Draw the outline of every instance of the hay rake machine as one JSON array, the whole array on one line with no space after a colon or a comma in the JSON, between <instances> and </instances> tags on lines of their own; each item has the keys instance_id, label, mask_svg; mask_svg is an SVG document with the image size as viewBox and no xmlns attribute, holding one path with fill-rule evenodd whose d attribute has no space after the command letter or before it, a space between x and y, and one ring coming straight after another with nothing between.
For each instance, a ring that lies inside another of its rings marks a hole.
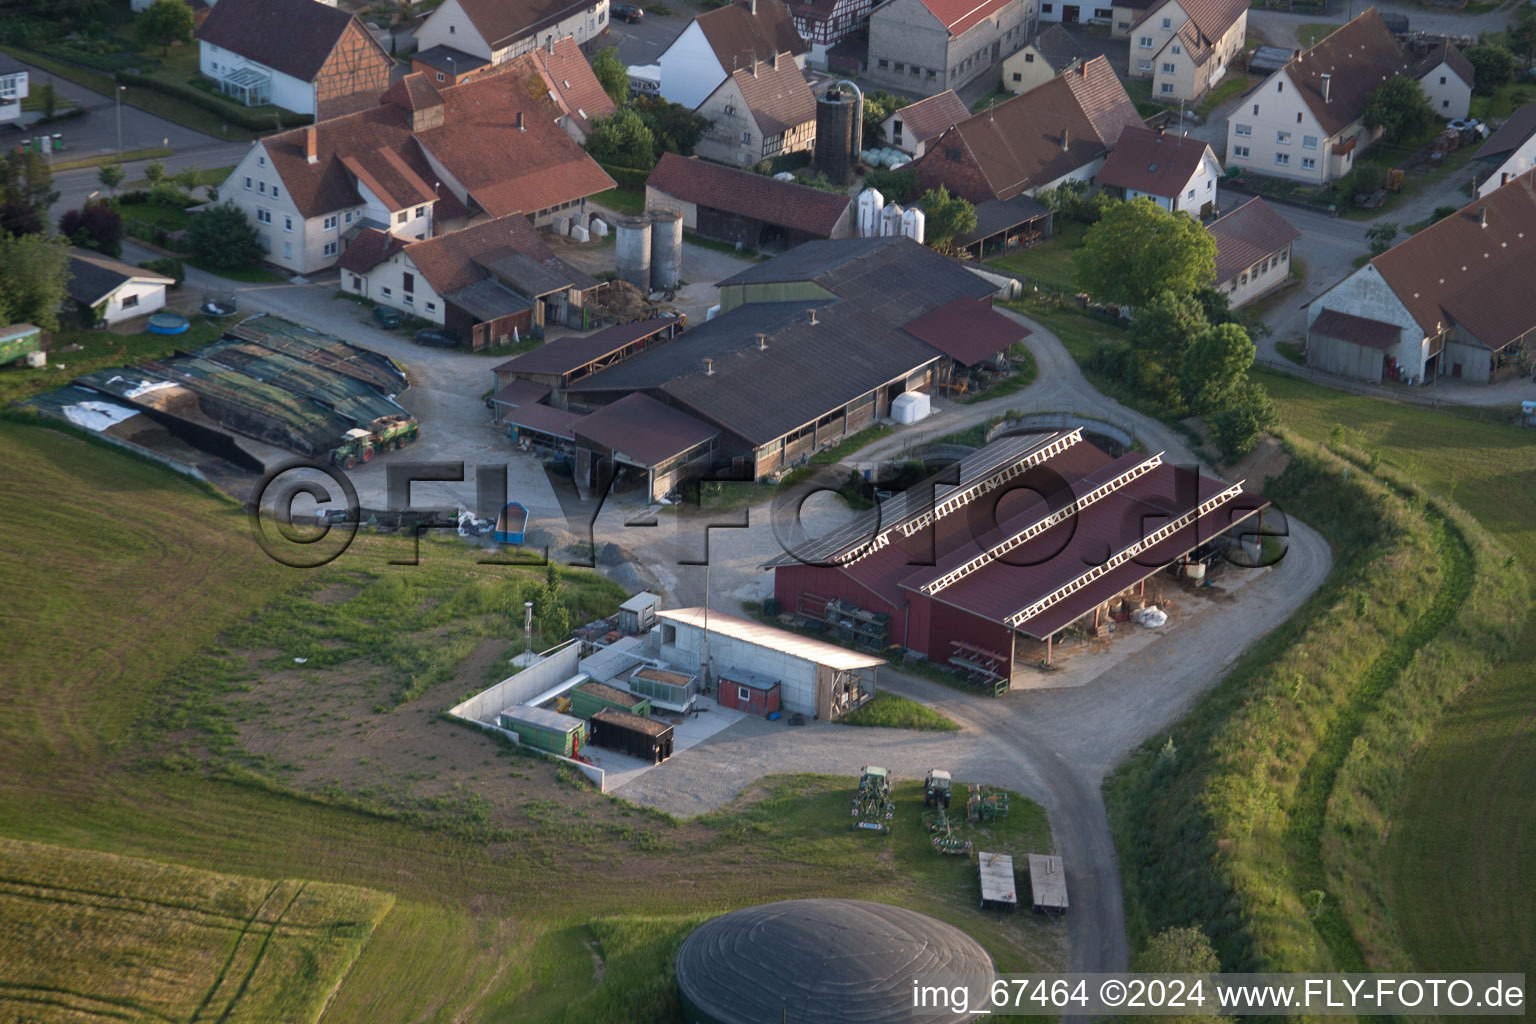
<instances>
[{"instance_id":1,"label":"hay rake machine","mask_svg":"<svg viewBox=\"0 0 1536 1024\"><path fill-rule=\"evenodd\" d=\"M1007 816L1008 810L1008 796L1006 792L989 788L978 784L970 784L967 805L967 819L971 822L985 822L998 820Z\"/></svg>"},{"instance_id":2,"label":"hay rake machine","mask_svg":"<svg viewBox=\"0 0 1536 1024\"><path fill-rule=\"evenodd\" d=\"M923 821L932 838L933 848L938 854L960 856L969 855L972 844L955 833L954 824L945 809L941 807L935 811L924 812Z\"/></svg>"},{"instance_id":3,"label":"hay rake machine","mask_svg":"<svg viewBox=\"0 0 1536 1024\"><path fill-rule=\"evenodd\" d=\"M860 778L858 790L852 802L852 829L864 829L889 833L894 816L894 803L891 796L891 782L887 769L865 764Z\"/></svg>"}]
</instances>

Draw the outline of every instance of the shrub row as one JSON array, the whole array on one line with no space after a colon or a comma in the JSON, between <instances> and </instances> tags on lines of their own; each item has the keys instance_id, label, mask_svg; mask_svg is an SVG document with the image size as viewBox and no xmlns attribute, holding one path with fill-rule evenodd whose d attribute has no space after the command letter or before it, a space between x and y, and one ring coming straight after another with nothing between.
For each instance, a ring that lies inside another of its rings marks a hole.
<instances>
[{"instance_id":1,"label":"shrub row","mask_svg":"<svg viewBox=\"0 0 1536 1024\"><path fill-rule=\"evenodd\" d=\"M1349 935L1325 937L1317 919L1330 905L1323 883L1306 879L1307 842L1316 860L1322 812L1308 805L1308 794L1333 790L1339 745L1347 752L1407 673L1460 608L1461 591L1444 589L1468 574L1467 547L1439 515L1421 500L1408 500L1326 450L1289 439L1290 466L1267 490L1286 508L1328 535L1337 562L1327 581L1287 623L1255 644L1211 695L1167 736L1153 739L1106 783L1106 799L1124 870L1127 917L1132 936L1143 938L1169 927L1200 923L1210 934L1226 970L1320 970L1351 960ZM1337 876L1332 883L1346 889L1359 881Z\"/></svg>"},{"instance_id":2,"label":"shrub row","mask_svg":"<svg viewBox=\"0 0 1536 1024\"><path fill-rule=\"evenodd\" d=\"M646 181L652 171L644 169L624 167L608 164L601 164L602 168L612 177L619 186L643 189Z\"/></svg>"},{"instance_id":3,"label":"shrub row","mask_svg":"<svg viewBox=\"0 0 1536 1024\"><path fill-rule=\"evenodd\" d=\"M219 94L204 91L188 85L124 71L119 71L116 76L119 82L153 90L198 107L247 130L258 132L268 132L278 128L289 128L313 123L313 116L274 108L260 112L243 106Z\"/></svg>"}]
</instances>

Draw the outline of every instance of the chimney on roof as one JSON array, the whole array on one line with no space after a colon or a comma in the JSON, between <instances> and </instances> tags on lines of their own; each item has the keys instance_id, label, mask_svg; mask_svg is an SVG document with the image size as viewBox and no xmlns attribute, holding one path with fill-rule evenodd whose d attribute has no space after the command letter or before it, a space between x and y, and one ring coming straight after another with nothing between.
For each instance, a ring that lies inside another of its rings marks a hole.
<instances>
[{"instance_id":1,"label":"chimney on roof","mask_svg":"<svg viewBox=\"0 0 1536 1024\"><path fill-rule=\"evenodd\" d=\"M771 55L770 61L772 69L777 70L778 68L779 59L777 50L775 49Z\"/></svg>"},{"instance_id":2,"label":"chimney on roof","mask_svg":"<svg viewBox=\"0 0 1536 1024\"><path fill-rule=\"evenodd\" d=\"M1332 76L1329 72L1321 74L1321 92L1325 103L1331 102L1331 80Z\"/></svg>"},{"instance_id":3,"label":"chimney on roof","mask_svg":"<svg viewBox=\"0 0 1536 1024\"><path fill-rule=\"evenodd\" d=\"M1485 228L1487 227L1488 220L1486 206L1480 206L1478 210L1478 219L1480 227Z\"/></svg>"},{"instance_id":4,"label":"chimney on roof","mask_svg":"<svg viewBox=\"0 0 1536 1024\"><path fill-rule=\"evenodd\" d=\"M701 360L701 371L704 375L709 376L713 374L713 359L706 357Z\"/></svg>"},{"instance_id":5,"label":"chimney on roof","mask_svg":"<svg viewBox=\"0 0 1536 1024\"><path fill-rule=\"evenodd\" d=\"M1060 143L1062 150L1067 150L1070 142L1069 131L1067 128L1063 128L1061 134Z\"/></svg>"},{"instance_id":6,"label":"chimney on roof","mask_svg":"<svg viewBox=\"0 0 1536 1024\"><path fill-rule=\"evenodd\" d=\"M305 133L305 147L306 159L309 164L314 164L318 162L318 154L317 131L314 125L306 126Z\"/></svg>"},{"instance_id":7,"label":"chimney on roof","mask_svg":"<svg viewBox=\"0 0 1536 1024\"><path fill-rule=\"evenodd\" d=\"M758 333L756 336L758 350L761 351L766 350L767 346L767 335L764 333Z\"/></svg>"},{"instance_id":8,"label":"chimney on roof","mask_svg":"<svg viewBox=\"0 0 1536 1024\"><path fill-rule=\"evenodd\" d=\"M516 115L516 129L519 131L525 131L525 114L520 110Z\"/></svg>"},{"instance_id":9,"label":"chimney on roof","mask_svg":"<svg viewBox=\"0 0 1536 1024\"><path fill-rule=\"evenodd\" d=\"M749 13L754 16L756 16L758 12L757 7L757 0L749 0Z\"/></svg>"},{"instance_id":10,"label":"chimney on roof","mask_svg":"<svg viewBox=\"0 0 1536 1024\"><path fill-rule=\"evenodd\" d=\"M809 317L807 322L811 325L817 325L817 311L814 307L808 310Z\"/></svg>"},{"instance_id":11,"label":"chimney on roof","mask_svg":"<svg viewBox=\"0 0 1536 1024\"><path fill-rule=\"evenodd\" d=\"M751 66L751 74L754 78L758 76L758 69L759 63L754 56Z\"/></svg>"}]
</instances>

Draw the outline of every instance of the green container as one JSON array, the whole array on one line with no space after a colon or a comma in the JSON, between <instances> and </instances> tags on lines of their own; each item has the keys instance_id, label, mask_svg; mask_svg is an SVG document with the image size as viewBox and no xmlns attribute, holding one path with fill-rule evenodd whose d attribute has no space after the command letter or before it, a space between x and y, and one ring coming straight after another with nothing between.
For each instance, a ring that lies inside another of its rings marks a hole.
<instances>
[{"instance_id":1,"label":"green container","mask_svg":"<svg viewBox=\"0 0 1536 1024\"><path fill-rule=\"evenodd\" d=\"M651 709L650 700L646 697L627 692L599 682L589 681L579 685L571 691L571 714L587 719L606 708L625 711L641 717L650 717Z\"/></svg>"},{"instance_id":2,"label":"green container","mask_svg":"<svg viewBox=\"0 0 1536 1024\"><path fill-rule=\"evenodd\" d=\"M42 333L40 328L30 324L16 324L0 329L0 366L20 359L29 353L40 350Z\"/></svg>"},{"instance_id":3,"label":"green container","mask_svg":"<svg viewBox=\"0 0 1536 1024\"><path fill-rule=\"evenodd\" d=\"M516 734L520 743L539 750L568 757L577 752L577 745L585 746L589 733L589 725L585 720L538 707L516 706L502 712L498 717L500 727Z\"/></svg>"}]
</instances>

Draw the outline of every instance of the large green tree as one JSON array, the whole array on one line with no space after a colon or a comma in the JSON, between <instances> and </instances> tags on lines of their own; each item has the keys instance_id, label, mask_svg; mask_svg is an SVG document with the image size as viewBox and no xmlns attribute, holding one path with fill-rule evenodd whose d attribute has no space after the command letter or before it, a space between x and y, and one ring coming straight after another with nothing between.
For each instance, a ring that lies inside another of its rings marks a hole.
<instances>
[{"instance_id":1,"label":"large green tree","mask_svg":"<svg viewBox=\"0 0 1536 1024\"><path fill-rule=\"evenodd\" d=\"M656 162L654 137L639 113L632 109L622 109L609 116L594 121L585 144L588 153L599 163L648 171Z\"/></svg>"},{"instance_id":2,"label":"large green tree","mask_svg":"<svg viewBox=\"0 0 1536 1024\"><path fill-rule=\"evenodd\" d=\"M635 99L632 105L652 134L654 154L657 160L666 151L688 156L693 154L695 147L712 122L682 105L657 96L643 96Z\"/></svg>"},{"instance_id":3,"label":"large green tree","mask_svg":"<svg viewBox=\"0 0 1536 1024\"><path fill-rule=\"evenodd\" d=\"M1189 295L1214 280L1216 243L1202 225L1184 213L1172 213L1143 197L1108 207L1099 222L1088 228L1083 245L1074 256L1078 286L1099 301L1137 307L1164 291Z\"/></svg>"},{"instance_id":4,"label":"large green tree","mask_svg":"<svg viewBox=\"0 0 1536 1024\"><path fill-rule=\"evenodd\" d=\"M891 114L905 106L911 101L881 90L864 94L862 117L862 135L864 148L872 148L885 141L883 123Z\"/></svg>"},{"instance_id":5,"label":"large green tree","mask_svg":"<svg viewBox=\"0 0 1536 1024\"><path fill-rule=\"evenodd\" d=\"M1516 8L1514 21L1507 26L1511 49L1522 58L1528 67L1536 57L1536 8L1528 4L1521 4Z\"/></svg>"},{"instance_id":6,"label":"large green tree","mask_svg":"<svg viewBox=\"0 0 1536 1024\"><path fill-rule=\"evenodd\" d=\"M74 245L103 253L114 258L122 257L122 217L115 205L101 201L87 203L79 209L67 211L61 218L59 224L59 233Z\"/></svg>"},{"instance_id":7,"label":"large green tree","mask_svg":"<svg viewBox=\"0 0 1536 1024\"><path fill-rule=\"evenodd\" d=\"M620 58L617 47L608 47L597 52L591 59L591 67L601 85L615 104L623 105L628 98L629 86L629 76L626 68Z\"/></svg>"},{"instance_id":8,"label":"large green tree","mask_svg":"<svg viewBox=\"0 0 1536 1024\"><path fill-rule=\"evenodd\" d=\"M1273 426L1278 420L1267 391L1255 382L1246 379L1229 397L1224 407L1206 416L1206 422L1215 444L1228 461L1235 461L1253 449L1263 432Z\"/></svg>"},{"instance_id":9,"label":"large green tree","mask_svg":"<svg viewBox=\"0 0 1536 1024\"><path fill-rule=\"evenodd\" d=\"M180 0L156 0L134 20L134 33L142 46L161 45L163 57L168 52L169 46L175 42L190 43L195 21L191 7Z\"/></svg>"},{"instance_id":10,"label":"large green tree","mask_svg":"<svg viewBox=\"0 0 1536 1024\"><path fill-rule=\"evenodd\" d=\"M1238 324L1228 323L1209 328L1193 338L1183 352L1179 366L1182 395L1187 407L1198 415L1207 416L1227 408L1246 384L1248 371L1254 361L1255 347L1246 330Z\"/></svg>"},{"instance_id":11,"label":"large green tree","mask_svg":"<svg viewBox=\"0 0 1536 1024\"><path fill-rule=\"evenodd\" d=\"M1491 95L1500 87L1509 83L1520 68L1520 63L1516 56L1503 46L1490 44L1481 44L1468 47L1463 51L1466 58L1473 65L1474 73L1473 89L1475 93L1486 96Z\"/></svg>"},{"instance_id":12,"label":"large green tree","mask_svg":"<svg viewBox=\"0 0 1536 1024\"><path fill-rule=\"evenodd\" d=\"M1384 140L1390 142L1404 142L1421 136L1435 124L1437 116L1417 81L1404 75L1394 75L1370 94L1363 115L1364 124L1372 128L1382 128Z\"/></svg>"},{"instance_id":13,"label":"large green tree","mask_svg":"<svg viewBox=\"0 0 1536 1024\"><path fill-rule=\"evenodd\" d=\"M941 251L948 250L955 239L965 235L975 229L977 222L976 210L973 204L961 197L953 195L942 184L936 189L929 190L922 195L918 203L925 216L925 243Z\"/></svg>"},{"instance_id":14,"label":"large green tree","mask_svg":"<svg viewBox=\"0 0 1536 1024\"><path fill-rule=\"evenodd\" d=\"M1162 291L1137 308L1128 330L1128 339L1131 343L1136 386L1173 411L1181 411L1182 395L1180 373L1184 353L1192 339L1208 329L1209 324L1197 295Z\"/></svg>"},{"instance_id":15,"label":"large green tree","mask_svg":"<svg viewBox=\"0 0 1536 1024\"><path fill-rule=\"evenodd\" d=\"M23 205L33 210L41 217L46 218L49 209L61 194L54 188L51 167L47 158L40 153L11 151L0 162L0 202Z\"/></svg>"},{"instance_id":16,"label":"large green tree","mask_svg":"<svg viewBox=\"0 0 1536 1024\"><path fill-rule=\"evenodd\" d=\"M50 330L58 330L58 311L66 299L69 276L67 247L64 239L37 234L18 236L0 233L0 323L26 322Z\"/></svg>"},{"instance_id":17,"label":"large green tree","mask_svg":"<svg viewBox=\"0 0 1536 1024\"><path fill-rule=\"evenodd\" d=\"M193 217L189 230L190 243L194 254L200 262L217 270L233 270L255 265L263 258L264 252L255 229L241 209L227 201Z\"/></svg>"}]
</instances>

